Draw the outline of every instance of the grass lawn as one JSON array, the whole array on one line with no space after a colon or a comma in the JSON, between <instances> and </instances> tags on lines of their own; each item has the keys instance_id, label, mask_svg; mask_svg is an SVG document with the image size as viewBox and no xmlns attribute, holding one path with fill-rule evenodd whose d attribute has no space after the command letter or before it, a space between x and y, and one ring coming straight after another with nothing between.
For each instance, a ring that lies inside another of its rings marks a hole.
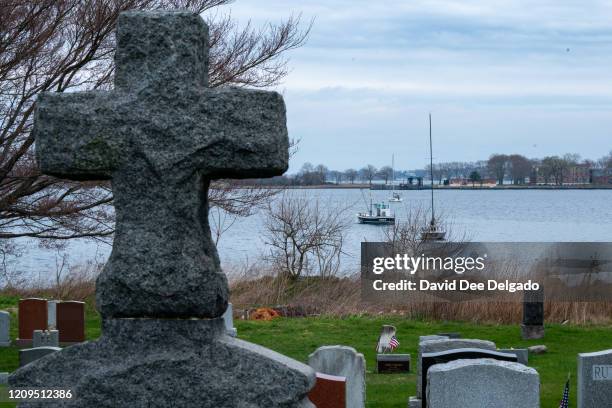
<instances>
[{"instance_id":1,"label":"grass lawn","mask_svg":"<svg viewBox=\"0 0 612 408\"><path fill-rule=\"evenodd\" d=\"M301 361L306 361L309 354L319 346L339 344L352 346L365 355L367 367L367 407L406 407L408 396L416 394L415 358L418 336L440 332L460 332L464 338L479 338L493 341L501 348L518 348L538 344L546 344L549 350L547 354L535 356L531 354L529 364L539 372L542 385L542 408L557 407L561 398L567 373L572 372L570 406L576 407L576 381L577 353L602 350L612 348L612 327L582 327L567 325L547 325L545 339L535 341L524 341L520 339L519 326L477 324L457 322L432 322L407 320L397 316L385 317L356 317L341 319L324 318L282 319L271 321L235 321L239 338L259 344ZM398 352L413 354L413 374L381 375L375 373L375 346L381 324L393 324L399 330L397 336L401 343ZM0 348L0 371L12 371L18 367L18 347ZM95 339L100 335L99 318L93 308L87 307L87 339ZM0 297L0 309L12 311L11 334L13 339L17 337L17 323L15 314L17 299ZM1 408L15 406L0 403Z\"/></svg>"}]
</instances>

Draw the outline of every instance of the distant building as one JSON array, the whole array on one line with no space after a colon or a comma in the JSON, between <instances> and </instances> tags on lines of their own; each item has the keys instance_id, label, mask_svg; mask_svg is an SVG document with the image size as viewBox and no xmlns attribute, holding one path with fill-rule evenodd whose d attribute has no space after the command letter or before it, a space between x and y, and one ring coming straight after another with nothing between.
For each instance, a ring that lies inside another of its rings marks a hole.
<instances>
[{"instance_id":1,"label":"distant building","mask_svg":"<svg viewBox=\"0 0 612 408\"><path fill-rule=\"evenodd\" d=\"M589 165L583 164L580 164L569 167L564 174L564 184L587 184L591 182L591 170Z\"/></svg>"},{"instance_id":2,"label":"distant building","mask_svg":"<svg viewBox=\"0 0 612 408\"><path fill-rule=\"evenodd\" d=\"M590 169L590 176L589 183L597 185L608 185L612 184L612 168L607 168L603 169Z\"/></svg>"}]
</instances>

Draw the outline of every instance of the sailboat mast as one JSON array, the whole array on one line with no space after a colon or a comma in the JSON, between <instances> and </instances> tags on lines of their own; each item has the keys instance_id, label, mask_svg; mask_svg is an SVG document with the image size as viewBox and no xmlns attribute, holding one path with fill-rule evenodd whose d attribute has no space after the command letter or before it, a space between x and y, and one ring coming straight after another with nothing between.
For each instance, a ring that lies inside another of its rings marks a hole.
<instances>
[{"instance_id":1,"label":"sailboat mast","mask_svg":"<svg viewBox=\"0 0 612 408\"><path fill-rule=\"evenodd\" d=\"M431 113L429 113L429 131L430 153L430 166L431 188L431 208L432 214L431 223L432 227L435 223L434 202L434 196L433 185L434 181L433 174L433 162L432 139L432 132Z\"/></svg>"},{"instance_id":2,"label":"sailboat mast","mask_svg":"<svg viewBox=\"0 0 612 408\"><path fill-rule=\"evenodd\" d=\"M391 181L392 185L392 192L394 192L394 181L395 177L394 168L394 154L392 154L392 177Z\"/></svg>"}]
</instances>

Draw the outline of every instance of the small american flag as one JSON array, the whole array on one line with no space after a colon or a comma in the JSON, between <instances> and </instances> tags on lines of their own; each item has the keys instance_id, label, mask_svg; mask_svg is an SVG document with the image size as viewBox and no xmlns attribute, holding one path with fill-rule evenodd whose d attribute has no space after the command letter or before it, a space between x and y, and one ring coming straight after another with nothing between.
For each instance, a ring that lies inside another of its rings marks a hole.
<instances>
[{"instance_id":1,"label":"small american flag","mask_svg":"<svg viewBox=\"0 0 612 408\"><path fill-rule=\"evenodd\" d=\"M398 347L399 347L400 343L395 336L392 336L389 342L389 347L392 351Z\"/></svg>"},{"instance_id":2,"label":"small american flag","mask_svg":"<svg viewBox=\"0 0 612 408\"><path fill-rule=\"evenodd\" d=\"M569 377L566 383L562 399L560 403L559 408L569 408L569 394L570 382Z\"/></svg>"}]
</instances>

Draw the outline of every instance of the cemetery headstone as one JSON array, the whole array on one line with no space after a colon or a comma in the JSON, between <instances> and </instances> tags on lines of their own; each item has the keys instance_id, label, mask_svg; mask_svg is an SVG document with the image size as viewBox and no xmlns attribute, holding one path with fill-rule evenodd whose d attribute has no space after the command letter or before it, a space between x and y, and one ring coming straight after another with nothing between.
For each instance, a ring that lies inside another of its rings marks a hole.
<instances>
[{"instance_id":1,"label":"cemetery headstone","mask_svg":"<svg viewBox=\"0 0 612 408\"><path fill-rule=\"evenodd\" d=\"M492 359L500 361L517 362L517 357L515 354L505 353L501 353L497 351L486 350L474 348L465 348L461 349L454 349L440 352L428 353L423 353L421 363L422 367L421 384L421 395L425 396L429 394L427 392L428 376L428 372L433 366L446 363L457 360L470 359ZM428 406L426 398L423 402L422 407L424 408Z\"/></svg>"},{"instance_id":2,"label":"cemetery headstone","mask_svg":"<svg viewBox=\"0 0 612 408\"><path fill-rule=\"evenodd\" d=\"M59 332L59 339L60 343L77 343L85 341L85 305L83 302L73 301L64 301L56 303L56 327Z\"/></svg>"},{"instance_id":3,"label":"cemetery headstone","mask_svg":"<svg viewBox=\"0 0 612 408\"><path fill-rule=\"evenodd\" d=\"M396 327L389 325L383 325L378 341L376 349L377 350L376 363L378 373L383 374L406 372L410 372L410 354L387 354L393 352L394 347L391 347L391 342L394 338L396 334Z\"/></svg>"},{"instance_id":4,"label":"cemetery headstone","mask_svg":"<svg viewBox=\"0 0 612 408\"><path fill-rule=\"evenodd\" d=\"M529 353L528 349L522 348L520 349L498 349L497 351L502 353L506 353L515 354L517 357L517 362L526 365L528 364L529 358L528 360Z\"/></svg>"},{"instance_id":5,"label":"cemetery headstone","mask_svg":"<svg viewBox=\"0 0 612 408\"><path fill-rule=\"evenodd\" d=\"M396 333L396 327L389 325L383 325L377 344L377 348L376 349L377 353L382 353L390 351L389 344L392 338Z\"/></svg>"},{"instance_id":6,"label":"cemetery headstone","mask_svg":"<svg viewBox=\"0 0 612 408\"><path fill-rule=\"evenodd\" d=\"M411 358L410 354L377 354L377 372L380 374L385 374L406 373L410 372L411 364Z\"/></svg>"},{"instance_id":7,"label":"cemetery headstone","mask_svg":"<svg viewBox=\"0 0 612 408\"><path fill-rule=\"evenodd\" d=\"M48 318L47 313L47 302L45 299L31 298L26 299L20 299L18 306L18 319L19 329L18 327L19 337L16 342L21 345L29 344L31 343L34 330L46 330Z\"/></svg>"},{"instance_id":8,"label":"cemetery headstone","mask_svg":"<svg viewBox=\"0 0 612 408\"><path fill-rule=\"evenodd\" d=\"M96 303L102 317L102 335L98 340L75 345L14 371L8 380L11 387L72 388L74 406L152 408L172 406L206 408L231 406L312 407L306 396L315 383L314 371L308 366L265 348L227 336L222 316L228 305L228 287L208 225L208 189L212 179L269 177L282 174L288 167L288 140L285 104L277 92L227 87L208 89L208 28L199 15L186 11L133 11L121 13L117 20L114 91L44 93L38 97L33 125L38 163L42 173L77 180L112 180L116 221L112 253L96 284ZM59 303L56 317L60 326Z\"/></svg>"},{"instance_id":9,"label":"cemetery headstone","mask_svg":"<svg viewBox=\"0 0 612 408\"><path fill-rule=\"evenodd\" d=\"M466 360L457 360L443 364L436 364L428 370L427 407L434 408L462 407L467 408L540 408L539 392L540 388L539 376L536 370L521 364L490 359L470 359Z\"/></svg>"},{"instance_id":10,"label":"cemetery headstone","mask_svg":"<svg viewBox=\"0 0 612 408\"><path fill-rule=\"evenodd\" d=\"M232 303L228 303L228 306L226 310L223 315L223 317L228 335L235 337L237 336L237 329L234 327L233 322L233 307Z\"/></svg>"},{"instance_id":11,"label":"cemetery headstone","mask_svg":"<svg viewBox=\"0 0 612 408\"><path fill-rule=\"evenodd\" d=\"M6 311L0 311L0 347L7 347L11 345L10 336L10 313Z\"/></svg>"},{"instance_id":12,"label":"cemetery headstone","mask_svg":"<svg viewBox=\"0 0 612 408\"><path fill-rule=\"evenodd\" d=\"M337 376L316 372L316 383L314 387L310 392L308 396L310 400L314 404L316 408L343 408L352 407L351 405L347 405L346 394L346 378L341 376Z\"/></svg>"},{"instance_id":13,"label":"cemetery headstone","mask_svg":"<svg viewBox=\"0 0 612 408\"><path fill-rule=\"evenodd\" d=\"M521 327L521 335L523 339L539 339L543 338L545 333L544 326L544 290L542 286L539 291L526 291L524 295L523 304L523 317Z\"/></svg>"},{"instance_id":14,"label":"cemetery headstone","mask_svg":"<svg viewBox=\"0 0 612 408\"><path fill-rule=\"evenodd\" d=\"M364 356L351 347L343 346L326 346L320 347L313 353L309 355L308 364L311 367L317 372L346 378L346 408L361 408L365 407L366 395L366 365Z\"/></svg>"},{"instance_id":15,"label":"cemetery headstone","mask_svg":"<svg viewBox=\"0 0 612 408\"><path fill-rule=\"evenodd\" d=\"M456 349L473 348L485 350L495 351L496 349L495 343L486 340L474 339L443 339L441 340L432 340L421 342L418 347L417 370L417 398L422 399L422 386L424 378L422 378L422 355L425 353L434 353Z\"/></svg>"},{"instance_id":16,"label":"cemetery headstone","mask_svg":"<svg viewBox=\"0 0 612 408\"><path fill-rule=\"evenodd\" d=\"M449 336L441 335L425 335L419 337L419 344L425 341L436 340L446 340L451 338Z\"/></svg>"},{"instance_id":17,"label":"cemetery headstone","mask_svg":"<svg viewBox=\"0 0 612 408\"><path fill-rule=\"evenodd\" d=\"M49 354L57 352L63 349L57 347L39 347L35 348L31 348L19 350L19 357L20 367L23 367Z\"/></svg>"},{"instance_id":18,"label":"cemetery headstone","mask_svg":"<svg viewBox=\"0 0 612 408\"><path fill-rule=\"evenodd\" d=\"M438 333L439 336L442 336L454 339L458 339L461 338L461 334L457 332L448 332L446 333Z\"/></svg>"},{"instance_id":19,"label":"cemetery headstone","mask_svg":"<svg viewBox=\"0 0 612 408\"><path fill-rule=\"evenodd\" d=\"M59 334L57 330L45 330L47 331L39 330L34 330L33 335L32 348L43 347L59 347Z\"/></svg>"},{"instance_id":20,"label":"cemetery headstone","mask_svg":"<svg viewBox=\"0 0 612 408\"><path fill-rule=\"evenodd\" d=\"M598 408L610 406L612 402L612 349L603 351L590 353L578 353L578 408Z\"/></svg>"},{"instance_id":21,"label":"cemetery headstone","mask_svg":"<svg viewBox=\"0 0 612 408\"><path fill-rule=\"evenodd\" d=\"M0 372L0 385L4 385L8 384L8 372Z\"/></svg>"},{"instance_id":22,"label":"cemetery headstone","mask_svg":"<svg viewBox=\"0 0 612 408\"><path fill-rule=\"evenodd\" d=\"M50 300L47 302L48 310L48 328L51 329L56 329L57 325L56 318L56 308L58 301L56 300Z\"/></svg>"}]
</instances>

